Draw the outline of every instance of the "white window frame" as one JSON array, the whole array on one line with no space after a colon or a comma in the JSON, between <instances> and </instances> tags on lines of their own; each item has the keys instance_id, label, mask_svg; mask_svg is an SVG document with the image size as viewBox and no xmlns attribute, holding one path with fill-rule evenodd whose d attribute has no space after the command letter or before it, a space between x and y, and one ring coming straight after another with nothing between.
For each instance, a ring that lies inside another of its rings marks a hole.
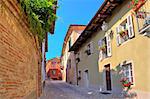
<instances>
[{"instance_id":1,"label":"white window frame","mask_svg":"<svg viewBox=\"0 0 150 99\"><path fill-rule=\"evenodd\" d=\"M99 60L102 61L104 59L112 56L112 48L111 41L110 34L107 34L102 40L101 38L98 42L101 40L102 43L104 41L102 41L105 37L106 41L106 57L104 57L104 54L102 50L99 51ZM100 47L100 46L99 45L99 47Z\"/></svg>"},{"instance_id":2,"label":"white window frame","mask_svg":"<svg viewBox=\"0 0 150 99\"><path fill-rule=\"evenodd\" d=\"M106 35L106 39L107 45L106 43L107 47L106 45L107 53L107 57L113 56L112 55L112 51L111 40L110 35Z\"/></svg>"},{"instance_id":3,"label":"white window frame","mask_svg":"<svg viewBox=\"0 0 150 99\"><path fill-rule=\"evenodd\" d=\"M150 14L149 13L150 13L150 10L147 9L149 7L149 5L147 5L149 1L150 2L149 0L146 1L147 4L146 5L141 6L141 8L137 11L141 13L144 12L143 15L138 17L138 15L140 15L140 14L136 14L136 22L137 22L138 30L140 34L143 34L144 36L149 36L147 34L149 34L149 32L147 32L147 30L150 31L148 30L150 28L150 24L148 25L148 24L147 25L145 24L145 21L148 19L150 20L150 16L149 16ZM139 24L142 24L139 21L140 18L139 17L143 17L144 20L144 24L141 25L144 25L142 27ZM145 12L147 12L145 13ZM146 25L146 26L145 26Z\"/></svg>"},{"instance_id":4,"label":"white window frame","mask_svg":"<svg viewBox=\"0 0 150 99\"><path fill-rule=\"evenodd\" d=\"M128 15L116 28L116 36L117 46L119 46L130 39L132 39L135 35L134 27L133 23L133 19L132 15ZM127 21L126 25L127 24L128 35L128 39L124 41L123 41L119 33L119 31L120 33L123 28L121 25L125 20ZM131 30L130 31L130 29L131 29Z\"/></svg>"},{"instance_id":5,"label":"white window frame","mask_svg":"<svg viewBox=\"0 0 150 99\"><path fill-rule=\"evenodd\" d=\"M129 72L129 76L127 78L130 78L131 81L131 77L133 78L133 82L130 83L132 83L132 87L136 86L135 85L135 80L134 69L134 65L133 61L128 61L124 64L122 63L121 65L122 69L124 68L122 67L129 65L127 64L131 64L132 68L132 70L128 69L130 70L128 70ZM123 75L125 78L126 76L124 75L126 74L124 73L128 71L125 71L123 69ZM131 75L131 70L132 71L132 77Z\"/></svg>"},{"instance_id":6,"label":"white window frame","mask_svg":"<svg viewBox=\"0 0 150 99\"><path fill-rule=\"evenodd\" d=\"M128 28L127 26L128 31L128 35L130 39L134 37L135 33L134 35L134 32L133 19L132 15L128 15L130 16L127 16L127 20ZM130 29L131 29L131 30L130 31Z\"/></svg>"}]
</instances>

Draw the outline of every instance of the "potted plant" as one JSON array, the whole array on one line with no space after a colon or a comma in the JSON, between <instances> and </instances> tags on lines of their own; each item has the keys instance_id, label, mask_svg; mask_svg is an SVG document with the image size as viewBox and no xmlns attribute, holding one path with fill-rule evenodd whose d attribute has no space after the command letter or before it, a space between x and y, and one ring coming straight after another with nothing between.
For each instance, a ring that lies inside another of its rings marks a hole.
<instances>
[{"instance_id":1,"label":"potted plant","mask_svg":"<svg viewBox=\"0 0 150 99\"><path fill-rule=\"evenodd\" d=\"M134 9L132 10L136 11L144 4L146 0L131 0L131 2L129 6L127 7Z\"/></svg>"},{"instance_id":2,"label":"potted plant","mask_svg":"<svg viewBox=\"0 0 150 99\"><path fill-rule=\"evenodd\" d=\"M100 46L100 51L101 49L104 53L106 50L106 44L102 44L104 45Z\"/></svg>"},{"instance_id":3,"label":"potted plant","mask_svg":"<svg viewBox=\"0 0 150 99\"><path fill-rule=\"evenodd\" d=\"M124 91L123 89L124 92L124 96L126 96L124 97L129 96L129 90L131 90L131 87L132 83L127 79L129 78L123 77L120 81L122 84Z\"/></svg>"},{"instance_id":4,"label":"potted plant","mask_svg":"<svg viewBox=\"0 0 150 99\"><path fill-rule=\"evenodd\" d=\"M125 30L123 32L123 30L119 32L119 33L122 38L127 35L128 35L128 30L127 29Z\"/></svg>"}]
</instances>

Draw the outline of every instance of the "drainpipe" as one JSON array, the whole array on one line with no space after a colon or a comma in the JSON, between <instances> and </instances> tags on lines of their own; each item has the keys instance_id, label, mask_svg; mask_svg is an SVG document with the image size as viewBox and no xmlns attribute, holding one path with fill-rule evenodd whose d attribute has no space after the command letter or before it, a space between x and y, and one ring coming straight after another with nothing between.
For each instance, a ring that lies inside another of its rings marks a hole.
<instances>
[{"instance_id":1,"label":"drainpipe","mask_svg":"<svg viewBox=\"0 0 150 99\"><path fill-rule=\"evenodd\" d=\"M78 86L78 71L77 62L76 64L76 72L77 84Z\"/></svg>"}]
</instances>

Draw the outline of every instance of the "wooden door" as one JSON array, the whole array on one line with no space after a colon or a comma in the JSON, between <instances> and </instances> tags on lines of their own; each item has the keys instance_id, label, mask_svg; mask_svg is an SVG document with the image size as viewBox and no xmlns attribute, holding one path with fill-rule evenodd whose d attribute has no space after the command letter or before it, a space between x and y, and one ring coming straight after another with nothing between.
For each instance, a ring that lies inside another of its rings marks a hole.
<instances>
[{"instance_id":1,"label":"wooden door","mask_svg":"<svg viewBox=\"0 0 150 99\"><path fill-rule=\"evenodd\" d=\"M105 64L105 68L106 80L106 88L109 92L110 91L112 90L111 85L111 75L110 64L106 65Z\"/></svg>"}]
</instances>

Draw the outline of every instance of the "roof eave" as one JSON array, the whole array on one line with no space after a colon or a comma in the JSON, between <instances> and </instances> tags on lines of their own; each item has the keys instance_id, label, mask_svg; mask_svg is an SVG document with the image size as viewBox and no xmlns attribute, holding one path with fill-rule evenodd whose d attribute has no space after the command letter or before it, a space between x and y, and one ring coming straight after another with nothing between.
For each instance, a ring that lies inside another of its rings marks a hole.
<instances>
[{"instance_id":1,"label":"roof eave","mask_svg":"<svg viewBox=\"0 0 150 99\"><path fill-rule=\"evenodd\" d=\"M79 37L77 40L69 50L70 51L74 51L78 50L79 46L82 44L83 44L84 41L88 39L88 38L93 32L94 30L94 32L98 30L99 29L101 29L97 27L101 27L99 26L103 24L101 23L110 15L106 15L108 14L106 12L105 14L105 16L100 13L104 13L105 11L104 10L105 7L106 11L107 12L107 10L111 7L113 9L120 3L126 0L105 0L104 2L99 9L95 15L91 20L83 32ZM94 23L95 20L97 20L97 18L99 23ZM88 30L89 32L85 37L84 34L85 35ZM107 3L112 3L112 5L110 6L107 5L110 5ZM83 40L80 39L84 37L82 36L84 36L85 39ZM107 6L109 7L107 8L106 9ZM100 23L99 21L100 19ZM96 26L96 30L95 28ZM111 13L110 14L111 16ZM92 29L93 28L95 29Z\"/></svg>"}]
</instances>

